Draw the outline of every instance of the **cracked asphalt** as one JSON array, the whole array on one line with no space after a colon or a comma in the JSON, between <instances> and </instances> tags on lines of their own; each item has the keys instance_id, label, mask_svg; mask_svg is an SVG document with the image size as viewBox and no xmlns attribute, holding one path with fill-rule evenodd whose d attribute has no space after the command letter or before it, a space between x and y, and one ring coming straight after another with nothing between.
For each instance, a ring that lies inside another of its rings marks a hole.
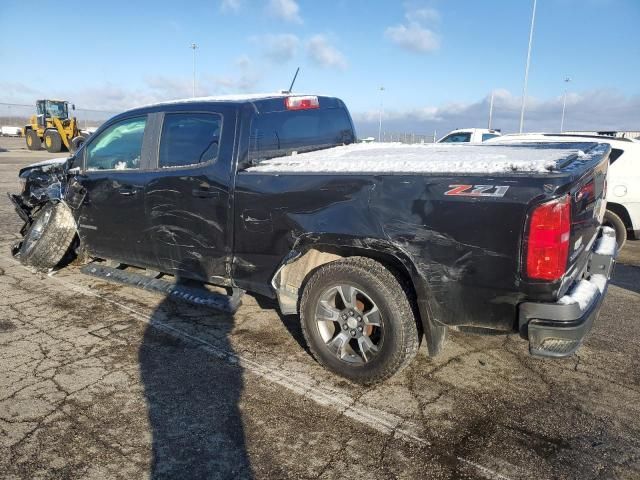
<instances>
[{"instance_id":1,"label":"cracked asphalt","mask_svg":"<svg viewBox=\"0 0 640 480\"><path fill-rule=\"evenodd\" d=\"M640 478L640 387L638 315L640 308L640 242L629 242L623 251L598 321L577 355L563 360L542 360L529 357L526 344L517 336L478 336L453 333L443 355L430 360L423 347L413 365L390 381L374 388L356 387L325 372L306 352L296 317L280 317L272 302L247 295L235 316L171 301L159 295L82 275L75 265L48 275L31 273L10 256L10 245L17 240L20 223L5 195L0 200L0 477L5 478L381 478L479 478L502 479L537 478ZM0 191L16 191L19 187L16 174L20 166L56 155L21 150L22 140L0 139Z\"/></svg>"}]
</instances>

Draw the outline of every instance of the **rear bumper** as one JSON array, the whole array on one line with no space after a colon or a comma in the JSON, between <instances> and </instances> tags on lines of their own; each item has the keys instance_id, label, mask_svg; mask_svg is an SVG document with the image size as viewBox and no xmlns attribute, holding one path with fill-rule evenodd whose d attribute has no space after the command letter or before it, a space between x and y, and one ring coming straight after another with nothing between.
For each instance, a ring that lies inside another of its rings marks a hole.
<instances>
[{"instance_id":1,"label":"rear bumper","mask_svg":"<svg viewBox=\"0 0 640 480\"><path fill-rule=\"evenodd\" d=\"M615 242L615 231L606 227L601 227L601 234L594 244L586 269L581 278L572 285L567 294L555 303L526 302L519 305L519 326L521 334L529 340L529 350L532 355L558 358L572 355L579 347L597 317L606 292L617 254L617 248Z\"/></svg>"}]
</instances>

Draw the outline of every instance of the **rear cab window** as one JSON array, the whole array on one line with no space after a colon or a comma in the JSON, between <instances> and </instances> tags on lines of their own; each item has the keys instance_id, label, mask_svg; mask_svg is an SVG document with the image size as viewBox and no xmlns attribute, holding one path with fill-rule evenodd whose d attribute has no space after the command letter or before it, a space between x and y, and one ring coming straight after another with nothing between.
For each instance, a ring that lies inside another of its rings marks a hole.
<instances>
[{"instance_id":1,"label":"rear cab window","mask_svg":"<svg viewBox=\"0 0 640 480\"><path fill-rule=\"evenodd\" d=\"M344 108L321 108L317 109L269 112L258 114L253 118L250 129L249 160L253 165L260 160L323 149L355 142L355 136L352 124L348 115Z\"/></svg>"}]
</instances>

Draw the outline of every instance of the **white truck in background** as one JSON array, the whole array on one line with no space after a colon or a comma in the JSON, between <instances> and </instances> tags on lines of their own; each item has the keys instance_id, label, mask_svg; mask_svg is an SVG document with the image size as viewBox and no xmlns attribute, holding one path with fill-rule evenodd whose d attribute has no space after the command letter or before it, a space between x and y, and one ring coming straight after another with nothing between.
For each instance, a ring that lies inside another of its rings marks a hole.
<instances>
[{"instance_id":1,"label":"white truck in background","mask_svg":"<svg viewBox=\"0 0 640 480\"><path fill-rule=\"evenodd\" d=\"M591 142L607 143L611 146L610 163L607 182L607 207L603 224L614 228L618 245L620 249L629 237L640 240L640 142L627 138L615 138L610 136L594 135L531 133L529 134L508 134L489 140L488 143L493 144L524 143Z\"/></svg>"},{"instance_id":2,"label":"white truck in background","mask_svg":"<svg viewBox=\"0 0 640 480\"><path fill-rule=\"evenodd\" d=\"M501 135L500 130L476 128L470 128L468 129L459 129L451 131L435 143L481 143Z\"/></svg>"},{"instance_id":3,"label":"white truck in background","mask_svg":"<svg viewBox=\"0 0 640 480\"><path fill-rule=\"evenodd\" d=\"M0 129L0 135L3 136L18 137L22 135L22 128L20 127L6 126L1 126Z\"/></svg>"}]
</instances>

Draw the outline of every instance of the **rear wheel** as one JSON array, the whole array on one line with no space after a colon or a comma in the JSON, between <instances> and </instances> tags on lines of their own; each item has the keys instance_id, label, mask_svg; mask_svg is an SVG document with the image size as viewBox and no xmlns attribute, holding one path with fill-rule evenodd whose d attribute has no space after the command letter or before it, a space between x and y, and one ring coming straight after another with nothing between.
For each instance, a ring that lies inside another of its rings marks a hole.
<instances>
[{"instance_id":1,"label":"rear wheel","mask_svg":"<svg viewBox=\"0 0 640 480\"><path fill-rule=\"evenodd\" d=\"M32 266L39 270L48 270L58 265L69 249L76 234L76 225L71 210L63 203L47 203L35 214L33 222L27 231L19 250L20 261L26 265Z\"/></svg>"},{"instance_id":2,"label":"rear wheel","mask_svg":"<svg viewBox=\"0 0 640 480\"><path fill-rule=\"evenodd\" d=\"M404 368L414 357L418 351L420 339L415 316L407 294L393 274L377 261L361 257L353 257L348 259L329 263L318 268L305 286L301 301L301 320L304 336L313 355L319 363L335 373L357 383L371 384L383 381Z\"/></svg>"},{"instance_id":3,"label":"rear wheel","mask_svg":"<svg viewBox=\"0 0 640 480\"><path fill-rule=\"evenodd\" d=\"M617 214L610 210L606 210L603 221L603 225L608 226L614 229L616 234L616 241L618 249L622 249L627 239L627 230L626 226L621 218Z\"/></svg>"},{"instance_id":4,"label":"rear wheel","mask_svg":"<svg viewBox=\"0 0 640 480\"><path fill-rule=\"evenodd\" d=\"M30 150L40 150L42 147L42 143L36 132L33 130L28 130L26 134L26 140L27 148Z\"/></svg>"},{"instance_id":5,"label":"rear wheel","mask_svg":"<svg viewBox=\"0 0 640 480\"><path fill-rule=\"evenodd\" d=\"M58 132L54 130L47 130L44 135L44 142L46 150L51 153L56 153L61 151L62 147L62 140Z\"/></svg>"}]
</instances>

